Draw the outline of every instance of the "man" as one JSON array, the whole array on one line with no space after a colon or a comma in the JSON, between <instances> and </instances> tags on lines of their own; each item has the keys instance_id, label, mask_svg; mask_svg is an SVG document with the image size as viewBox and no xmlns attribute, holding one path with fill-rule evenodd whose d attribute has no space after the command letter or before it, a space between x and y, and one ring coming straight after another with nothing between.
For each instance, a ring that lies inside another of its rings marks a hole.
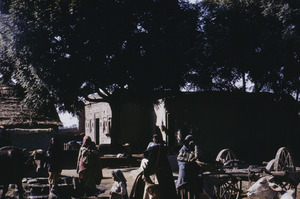
<instances>
[{"instance_id":1,"label":"man","mask_svg":"<svg viewBox=\"0 0 300 199\"><path fill-rule=\"evenodd\" d=\"M158 134L154 134L152 140L153 141L149 143L147 147L147 149L148 149L153 146L158 145L162 144L161 143L161 139L159 139Z\"/></svg>"},{"instance_id":2,"label":"man","mask_svg":"<svg viewBox=\"0 0 300 199\"><path fill-rule=\"evenodd\" d=\"M47 162L49 175L48 180L50 187L50 193L53 189L54 191L57 187L58 182L60 174L62 170L61 165L61 157L62 151L60 147L59 142L57 137L53 137L55 138L51 138L50 145L50 147L48 148L46 156L47 156Z\"/></svg>"}]
</instances>

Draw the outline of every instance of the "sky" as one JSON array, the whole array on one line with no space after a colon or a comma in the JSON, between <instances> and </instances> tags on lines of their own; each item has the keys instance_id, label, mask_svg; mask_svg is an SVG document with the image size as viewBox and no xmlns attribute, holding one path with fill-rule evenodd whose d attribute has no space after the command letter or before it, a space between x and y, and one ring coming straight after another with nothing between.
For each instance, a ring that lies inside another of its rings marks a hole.
<instances>
[{"instance_id":1,"label":"sky","mask_svg":"<svg viewBox=\"0 0 300 199\"><path fill-rule=\"evenodd\" d=\"M78 127L78 121L77 117L71 116L73 115L67 112L63 112L65 113L59 113L59 116L62 123L63 123L63 127L74 127L74 126Z\"/></svg>"}]
</instances>

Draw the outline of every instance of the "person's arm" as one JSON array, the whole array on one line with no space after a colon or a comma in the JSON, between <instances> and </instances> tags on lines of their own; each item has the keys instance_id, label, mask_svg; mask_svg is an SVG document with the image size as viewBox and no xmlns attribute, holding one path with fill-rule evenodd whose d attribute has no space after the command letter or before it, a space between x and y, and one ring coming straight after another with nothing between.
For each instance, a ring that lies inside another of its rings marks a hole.
<instances>
[{"instance_id":1,"label":"person's arm","mask_svg":"<svg viewBox=\"0 0 300 199\"><path fill-rule=\"evenodd\" d=\"M191 154L192 156L191 152L185 151L180 151L177 157L177 160L183 162L189 162L193 159L191 159Z\"/></svg>"},{"instance_id":2,"label":"person's arm","mask_svg":"<svg viewBox=\"0 0 300 199\"><path fill-rule=\"evenodd\" d=\"M78 174L79 171L79 163L81 158L81 154L82 148L80 148L79 151L77 161L77 165L76 170Z\"/></svg>"},{"instance_id":3,"label":"person's arm","mask_svg":"<svg viewBox=\"0 0 300 199\"><path fill-rule=\"evenodd\" d=\"M199 161L202 155L202 153L198 145L195 145L195 152L194 150L195 154L195 156Z\"/></svg>"},{"instance_id":4,"label":"person's arm","mask_svg":"<svg viewBox=\"0 0 300 199\"><path fill-rule=\"evenodd\" d=\"M124 183L120 182L116 183L118 182L113 182L115 183L112 188L110 192L112 196L113 195L116 195L121 196L126 194L128 192L126 191L127 189Z\"/></svg>"},{"instance_id":5,"label":"person's arm","mask_svg":"<svg viewBox=\"0 0 300 199\"><path fill-rule=\"evenodd\" d=\"M127 193L125 184L121 182L119 184L121 189L120 190L118 193L120 195L125 195Z\"/></svg>"},{"instance_id":6,"label":"person's arm","mask_svg":"<svg viewBox=\"0 0 300 199\"><path fill-rule=\"evenodd\" d=\"M90 159L92 152L91 154L91 150L87 148L83 148L81 155L81 156L83 163L84 167L88 168L87 167L90 165L91 157Z\"/></svg>"},{"instance_id":7,"label":"person's arm","mask_svg":"<svg viewBox=\"0 0 300 199\"><path fill-rule=\"evenodd\" d=\"M52 158L52 155L51 148L50 146L46 152L46 158L45 156L46 163L49 163L51 158Z\"/></svg>"}]
</instances>

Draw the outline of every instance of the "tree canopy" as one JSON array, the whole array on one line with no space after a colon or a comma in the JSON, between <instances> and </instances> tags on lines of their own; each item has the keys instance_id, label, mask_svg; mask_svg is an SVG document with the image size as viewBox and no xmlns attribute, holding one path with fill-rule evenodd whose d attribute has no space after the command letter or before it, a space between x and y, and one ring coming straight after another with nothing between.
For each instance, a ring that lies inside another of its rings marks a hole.
<instances>
[{"instance_id":1,"label":"tree canopy","mask_svg":"<svg viewBox=\"0 0 300 199\"><path fill-rule=\"evenodd\" d=\"M247 79L254 83L254 92L268 91L276 93L299 93L299 3L294 0L279 1L261 0L257 1L247 0L204 0L194 5L187 1L139 0L57 0L52 1L34 0L3 0L1 6L2 17L1 32L1 53L1 73L7 81L11 75L25 90L25 102L40 109L46 103L55 103L61 109L73 112L81 108L83 98L93 101L105 101L119 106L126 101L136 97L149 95L149 103L152 103L153 92L165 91L178 91L188 83L199 90L237 90L236 82L243 78L244 90ZM89 99L88 94L97 92L100 97L96 99Z\"/></svg>"},{"instance_id":2,"label":"tree canopy","mask_svg":"<svg viewBox=\"0 0 300 199\"><path fill-rule=\"evenodd\" d=\"M254 92L266 91L279 94L284 93L288 94L297 93L299 88L299 29L299 25L296 21L299 17L299 5L294 1L275 1L261 0L257 1L245 0L241 0L237 1L233 0L205 0L201 2L201 8L198 45L194 52L196 55L196 66L190 78L192 83L199 88L203 90L225 90L230 91L237 90L235 83L242 78L245 87L247 79L254 83ZM202 86L207 84L207 88Z\"/></svg>"},{"instance_id":3,"label":"tree canopy","mask_svg":"<svg viewBox=\"0 0 300 199\"><path fill-rule=\"evenodd\" d=\"M184 75L189 69L189 63L188 52L192 47L197 34L196 30L198 15L197 10L187 2L170 1L128 0L56 0L52 1L36 0L2 0L2 11L7 17L9 22L14 28L12 32L13 39L6 42L14 48L11 52L5 52L6 56L10 58L9 67L14 80L24 88L25 102L39 110L44 110L45 104L50 103L56 104L59 109L74 112L82 109L84 99L90 101L107 102L111 105L113 122L111 135L116 137L119 130L120 111L124 103L132 101L152 106L154 93L170 91L177 91L185 84ZM97 93L98 97L92 97L90 93ZM112 136L112 142L116 140Z\"/></svg>"},{"instance_id":4,"label":"tree canopy","mask_svg":"<svg viewBox=\"0 0 300 199\"><path fill-rule=\"evenodd\" d=\"M15 52L9 55L13 61L14 77L25 89L28 102L36 105L45 103L38 99L47 99L56 103L61 109L73 111L80 107L81 101L80 97L86 97L91 93L97 92L102 99L96 100L110 102L116 93L150 93L154 90L176 90L184 84L183 75L187 69L188 60L185 55L193 43L197 20L197 12L187 3L183 2L179 4L177 1L140 1L82 0L74 1L70 0L58 1L21 1L9 0L4 3L3 13L7 13L16 28L13 44Z\"/></svg>"}]
</instances>

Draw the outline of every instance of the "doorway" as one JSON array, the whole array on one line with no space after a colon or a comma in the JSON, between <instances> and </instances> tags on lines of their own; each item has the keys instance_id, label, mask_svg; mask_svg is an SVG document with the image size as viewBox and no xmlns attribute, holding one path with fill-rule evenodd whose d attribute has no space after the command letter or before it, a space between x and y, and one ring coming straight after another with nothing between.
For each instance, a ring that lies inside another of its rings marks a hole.
<instances>
[{"instance_id":1,"label":"doorway","mask_svg":"<svg viewBox=\"0 0 300 199\"><path fill-rule=\"evenodd\" d=\"M97 117L95 124L96 122L95 136L96 140L95 138L96 144L97 145L99 145L100 135L100 122L98 118Z\"/></svg>"}]
</instances>

